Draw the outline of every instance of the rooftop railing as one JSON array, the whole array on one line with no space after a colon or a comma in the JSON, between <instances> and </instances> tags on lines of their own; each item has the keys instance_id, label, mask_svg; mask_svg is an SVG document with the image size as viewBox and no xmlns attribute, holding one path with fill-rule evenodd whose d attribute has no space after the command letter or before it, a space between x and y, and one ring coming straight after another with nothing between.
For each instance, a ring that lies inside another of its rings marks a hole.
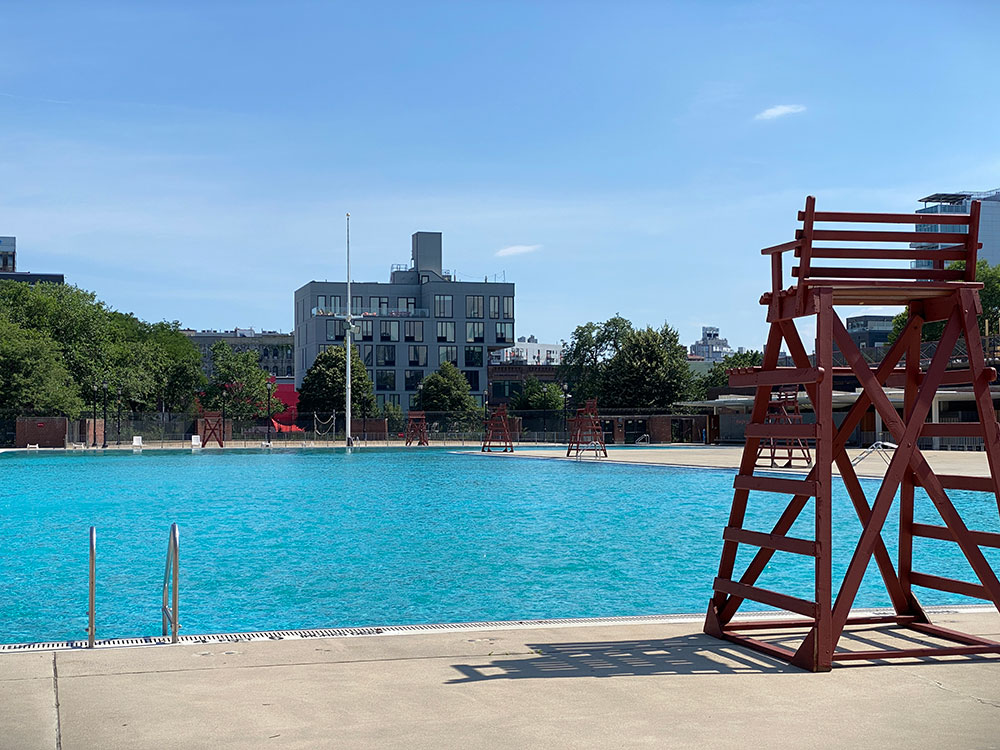
<instances>
[{"instance_id":1,"label":"rooftop railing","mask_svg":"<svg viewBox=\"0 0 1000 750\"><path fill-rule=\"evenodd\" d=\"M408 318L426 318L431 316L429 310L424 308L404 309L356 307L351 311L351 315L356 318L369 317ZM311 317L345 317L348 309L344 307L314 307L311 311Z\"/></svg>"}]
</instances>

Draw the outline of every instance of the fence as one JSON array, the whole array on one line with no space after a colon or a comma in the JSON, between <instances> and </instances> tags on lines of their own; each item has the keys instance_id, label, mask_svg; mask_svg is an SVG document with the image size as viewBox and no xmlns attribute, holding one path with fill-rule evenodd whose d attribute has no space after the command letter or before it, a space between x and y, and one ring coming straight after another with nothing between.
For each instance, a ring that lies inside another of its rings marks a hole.
<instances>
[{"instance_id":1,"label":"fence","mask_svg":"<svg viewBox=\"0 0 1000 750\"><path fill-rule=\"evenodd\" d=\"M718 419L701 415L655 414L638 409L601 411L601 417L607 444L703 443L716 440ZM198 414L109 412L105 423L100 409L96 424L98 445L103 446L105 438L109 447L132 446L133 437L140 436L146 447L189 445L192 436L198 434ZM299 415L294 425L278 427L266 418L246 419L226 417L226 442L246 447L258 446L269 437L272 445L326 444L345 440L344 414L308 413ZM509 410L512 435L517 443L566 443L569 439L569 420L576 411L553 410ZM483 439L485 410L470 412L425 412L429 439L433 443L479 444ZM391 444L404 442L407 422L406 414L387 418L364 415L352 415L352 437L359 442ZM94 423L89 412L78 420L69 420L66 442L68 447L90 447L94 441ZM14 447L17 418L30 414L0 413L0 447Z\"/></svg>"}]
</instances>

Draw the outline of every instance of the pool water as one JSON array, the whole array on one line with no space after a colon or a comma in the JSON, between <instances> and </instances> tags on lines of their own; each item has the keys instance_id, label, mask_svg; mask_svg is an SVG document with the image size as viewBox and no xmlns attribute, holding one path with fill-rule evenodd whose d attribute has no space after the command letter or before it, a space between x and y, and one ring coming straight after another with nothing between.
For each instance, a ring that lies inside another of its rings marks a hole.
<instances>
[{"instance_id":1,"label":"pool water","mask_svg":"<svg viewBox=\"0 0 1000 750\"><path fill-rule=\"evenodd\" d=\"M159 635L160 597L169 524L180 525L180 618L184 634L391 624L703 612L709 599L732 495L733 472L459 454L446 450L363 450L349 454L324 450L112 453L6 453L0 457L0 643L86 638L88 526L98 527L97 634L99 638ZM916 570L975 581L956 544L935 540L915 540ZM759 585L810 599L812 565L808 558L778 553ZM834 504L835 580L844 570L861 529L842 486L837 485ZM992 496L955 491L952 496L971 528L996 530L998 509ZM788 498L756 492L752 497L746 527L768 531ZM877 606L889 603L873 563L855 605ZM917 589L927 604L973 603L958 595ZM918 520L940 523L926 495L918 498ZM811 505L791 534L811 539ZM895 549L896 521L891 516L884 534L891 552ZM997 550L985 550L994 566L1000 566ZM753 550L743 549L739 563L745 566ZM871 500L878 483L865 482Z\"/></svg>"}]
</instances>

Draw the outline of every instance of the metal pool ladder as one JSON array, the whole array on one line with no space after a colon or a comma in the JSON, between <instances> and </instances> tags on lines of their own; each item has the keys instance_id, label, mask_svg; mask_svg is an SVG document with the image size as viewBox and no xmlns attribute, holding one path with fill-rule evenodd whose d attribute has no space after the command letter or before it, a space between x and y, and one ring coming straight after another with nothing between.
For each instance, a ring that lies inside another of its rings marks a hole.
<instances>
[{"instance_id":1,"label":"metal pool ladder","mask_svg":"<svg viewBox=\"0 0 1000 750\"><path fill-rule=\"evenodd\" d=\"M89 591L88 626L87 630L88 636L88 648L94 648L95 642L95 593L96 571L96 528L92 525L89 529Z\"/></svg>"},{"instance_id":2,"label":"metal pool ladder","mask_svg":"<svg viewBox=\"0 0 1000 750\"><path fill-rule=\"evenodd\" d=\"M179 533L177 524L173 523L170 528L164 576L162 590L162 635L167 636L169 626L172 643L178 643L178 584L179 562ZM168 607L168 596L170 592L170 580L172 576L172 606Z\"/></svg>"}]
</instances>

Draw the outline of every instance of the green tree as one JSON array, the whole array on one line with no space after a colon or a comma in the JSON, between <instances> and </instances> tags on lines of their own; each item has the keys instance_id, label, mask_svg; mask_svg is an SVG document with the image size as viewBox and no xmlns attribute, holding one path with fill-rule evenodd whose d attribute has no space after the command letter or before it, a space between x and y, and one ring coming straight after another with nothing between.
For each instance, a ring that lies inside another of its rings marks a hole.
<instances>
[{"instance_id":1,"label":"green tree","mask_svg":"<svg viewBox=\"0 0 1000 750\"><path fill-rule=\"evenodd\" d=\"M522 390L511 399L511 408L518 410L562 410L564 393L557 383L542 383L533 376L529 376L525 381Z\"/></svg>"},{"instance_id":2,"label":"green tree","mask_svg":"<svg viewBox=\"0 0 1000 750\"><path fill-rule=\"evenodd\" d=\"M60 414L73 418L79 416L84 406L76 384L65 365L58 344L44 332L23 328L0 314L0 409L33 414Z\"/></svg>"},{"instance_id":3,"label":"green tree","mask_svg":"<svg viewBox=\"0 0 1000 750\"><path fill-rule=\"evenodd\" d=\"M561 379L568 384L575 400L581 402L589 398L597 398L601 396L603 373L607 363L619 353L624 343L633 332L633 327L630 321L617 314L606 322L599 324L591 322L577 327L574 331L569 342L563 342L564 349L560 371Z\"/></svg>"},{"instance_id":4,"label":"green tree","mask_svg":"<svg viewBox=\"0 0 1000 750\"><path fill-rule=\"evenodd\" d=\"M676 401L688 398L693 391L693 377L687 362L687 349L679 340L678 332L666 323L658 330L650 327L632 331L621 341L619 351L608 361L603 373L599 403L604 406L621 408L628 407L666 408Z\"/></svg>"},{"instance_id":5,"label":"green tree","mask_svg":"<svg viewBox=\"0 0 1000 750\"><path fill-rule=\"evenodd\" d=\"M204 393L202 403L206 408L214 410L225 410L226 416L238 419L248 419L267 415L267 392L266 385L269 375L259 367L258 354L254 351L235 352L225 341L215 341L211 349L213 368L213 375Z\"/></svg>"},{"instance_id":6,"label":"green tree","mask_svg":"<svg viewBox=\"0 0 1000 750\"><path fill-rule=\"evenodd\" d=\"M437 371L428 375L421 381L416 400L416 408L429 412L447 412L446 423L457 428L471 427L481 418L482 412L471 392L469 384L464 375L450 362L444 362Z\"/></svg>"},{"instance_id":7,"label":"green tree","mask_svg":"<svg viewBox=\"0 0 1000 750\"><path fill-rule=\"evenodd\" d=\"M389 434L397 434L404 431L406 426L406 421L400 405L387 401L382 408L382 417L386 418L387 422L387 429Z\"/></svg>"},{"instance_id":8,"label":"green tree","mask_svg":"<svg viewBox=\"0 0 1000 750\"><path fill-rule=\"evenodd\" d=\"M346 397L345 377L346 366L345 347L337 346L320 353L304 376L299 393L298 409L300 413L316 412L322 414L345 413ZM371 380L356 347L352 345L351 376L352 402L352 417L374 416L378 413Z\"/></svg>"}]
</instances>

